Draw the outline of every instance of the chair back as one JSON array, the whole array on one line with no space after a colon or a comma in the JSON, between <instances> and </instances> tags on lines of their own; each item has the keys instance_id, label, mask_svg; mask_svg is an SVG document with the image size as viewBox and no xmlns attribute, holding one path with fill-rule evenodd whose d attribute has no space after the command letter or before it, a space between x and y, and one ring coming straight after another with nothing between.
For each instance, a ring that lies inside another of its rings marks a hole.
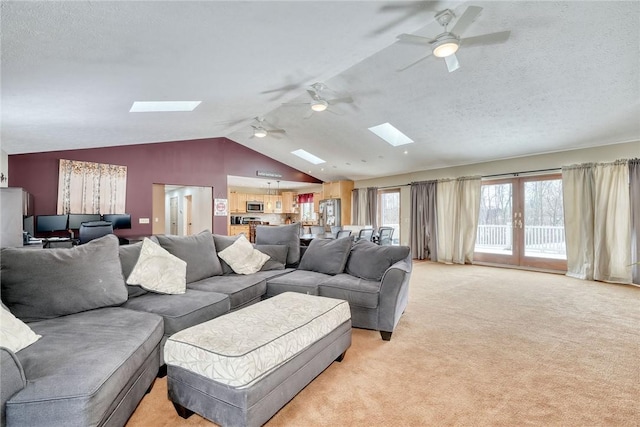
<instances>
[{"instance_id":1,"label":"chair back","mask_svg":"<svg viewBox=\"0 0 640 427\"><path fill-rule=\"evenodd\" d=\"M340 230L337 232L336 239L339 239L345 237L350 237L351 235L351 230Z\"/></svg>"},{"instance_id":2,"label":"chair back","mask_svg":"<svg viewBox=\"0 0 640 427\"><path fill-rule=\"evenodd\" d=\"M320 235L324 236L325 232L325 228L322 226L311 226L310 228L311 234L316 235Z\"/></svg>"},{"instance_id":3,"label":"chair back","mask_svg":"<svg viewBox=\"0 0 640 427\"><path fill-rule=\"evenodd\" d=\"M331 231L331 235L337 238L339 231L343 230L342 229L342 226L332 226L330 227Z\"/></svg>"},{"instance_id":4,"label":"chair back","mask_svg":"<svg viewBox=\"0 0 640 427\"><path fill-rule=\"evenodd\" d=\"M392 237L394 232L394 228L390 227L380 227L378 231L378 236L377 243L380 245L391 245L392 243Z\"/></svg>"},{"instance_id":5,"label":"chair back","mask_svg":"<svg viewBox=\"0 0 640 427\"><path fill-rule=\"evenodd\" d=\"M358 236L356 240L367 240L372 241L374 230L371 228L360 229Z\"/></svg>"},{"instance_id":6,"label":"chair back","mask_svg":"<svg viewBox=\"0 0 640 427\"><path fill-rule=\"evenodd\" d=\"M108 234L113 234L113 227L111 222L107 221L92 221L81 223L79 231L79 240L81 245L95 239L102 237Z\"/></svg>"}]
</instances>

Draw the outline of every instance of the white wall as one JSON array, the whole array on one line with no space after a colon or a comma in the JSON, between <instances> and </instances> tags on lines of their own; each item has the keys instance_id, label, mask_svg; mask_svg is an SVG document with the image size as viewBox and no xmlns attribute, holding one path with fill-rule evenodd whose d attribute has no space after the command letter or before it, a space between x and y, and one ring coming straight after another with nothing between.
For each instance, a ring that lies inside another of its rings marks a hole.
<instances>
[{"instance_id":1,"label":"white wall","mask_svg":"<svg viewBox=\"0 0 640 427\"><path fill-rule=\"evenodd\" d=\"M192 233L196 234L204 230L212 230L213 216L213 210L212 187L201 187L191 186L189 187L183 187L176 190L165 193L165 214L166 234L170 234L170 199L177 196L178 202L178 216L177 227L178 235L184 235L185 223L185 196L192 195Z\"/></svg>"},{"instance_id":2,"label":"white wall","mask_svg":"<svg viewBox=\"0 0 640 427\"><path fill-rule=\"evenodd\" d=\"M567 165L594 162L603 162L640 157L640 141L631 142L590 148L502 160L490 162L410 173L381 178L356 181L353 188L380 187L389 187L398 186L401 190L401 227L400 244L409 245L410 188L407 184L414 182L468 176L483 176L499 174L507 174L542 169L560 168Z\"/></svg>"},{"instance_id":3,"label":"white wall","mask_svg":"<svg viewBox=\"0 0 640 427\"><path fill-rule=\"evenodd\" d=\"M4 181L0 182L0 187L7 187L8 185L8 155L4 150L0 150L1 154L0 167L0 171L6 179Z\"/></svg>"}]
</instances>

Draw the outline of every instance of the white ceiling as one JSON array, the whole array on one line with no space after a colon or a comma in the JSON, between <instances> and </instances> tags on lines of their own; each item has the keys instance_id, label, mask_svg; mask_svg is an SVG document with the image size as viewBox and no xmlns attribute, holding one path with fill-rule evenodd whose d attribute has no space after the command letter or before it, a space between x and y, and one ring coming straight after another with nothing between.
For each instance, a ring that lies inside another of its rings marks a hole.
<instances>
[{"instance_id":1,"label":"white ceiling","mask_svg":"<svg viewBox=\"0 0 640 427\"><path fill-rule=\"evenodd\" d=\"M356 180L534 154L640 140L640 1L525 2L521 1L468 2L274 1L210 1L14 2L2 0L2 46L2 149L9 154L205 138L224 136L325 181L346 178ZM414 33L433 37L443 30L433 19L435 12L449 7L459 16L470 4L485 8L463 36L511 30L508 42L493 46L462 46L457 56L462 68L449 74L443 61L431 57L402 72L396 71L426 54L429 48L395 41L399 33ZM308 105L281 105L285 102L309 102L307 87L316 82L324 82L338 96L350 95L355 102L330 107L331 112L309 114ZM133 101L202 100L193 113L128 113ZM392 147L366 129L385 122L392 123L416 142L407 146ZM260 115L286 134L251 139L251 118ZM301 147L327 161L314 167L289 153Z\"/></svg>"}]
</instances>

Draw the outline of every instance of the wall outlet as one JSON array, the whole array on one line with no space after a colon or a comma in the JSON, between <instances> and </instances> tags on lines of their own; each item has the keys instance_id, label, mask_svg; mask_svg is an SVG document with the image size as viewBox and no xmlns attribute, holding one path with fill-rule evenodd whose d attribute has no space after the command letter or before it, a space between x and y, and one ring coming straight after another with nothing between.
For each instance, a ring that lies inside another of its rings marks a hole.
<instances>
[{"instance_id":1,"label":"wall outlet","mask_svg":"<svg viewBox=\"0 0 640 427\"><path fill-rule=\"evenodd\" d=\"M149 224L150 222L149 218L139 218L139 224Z\"/></svg>"}]
</instances>

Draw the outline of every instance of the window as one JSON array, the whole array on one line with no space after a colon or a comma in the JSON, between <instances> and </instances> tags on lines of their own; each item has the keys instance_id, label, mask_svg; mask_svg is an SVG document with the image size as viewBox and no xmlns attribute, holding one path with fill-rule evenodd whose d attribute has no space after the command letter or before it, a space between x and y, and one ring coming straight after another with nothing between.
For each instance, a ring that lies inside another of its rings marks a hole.
<instances>
[{"instance_id":1,"label":"window","mask_svg":"<svg viewBox=\"0 0 640 427\"><path fill-rule=\"evenodd\" d=\"M378 190L378 204L377 223L378 227L382 226L394 228L392 239L392 245L399 245L400 237L400 189L391 189L387 190Z\"/></svg>"}]
</instances>

